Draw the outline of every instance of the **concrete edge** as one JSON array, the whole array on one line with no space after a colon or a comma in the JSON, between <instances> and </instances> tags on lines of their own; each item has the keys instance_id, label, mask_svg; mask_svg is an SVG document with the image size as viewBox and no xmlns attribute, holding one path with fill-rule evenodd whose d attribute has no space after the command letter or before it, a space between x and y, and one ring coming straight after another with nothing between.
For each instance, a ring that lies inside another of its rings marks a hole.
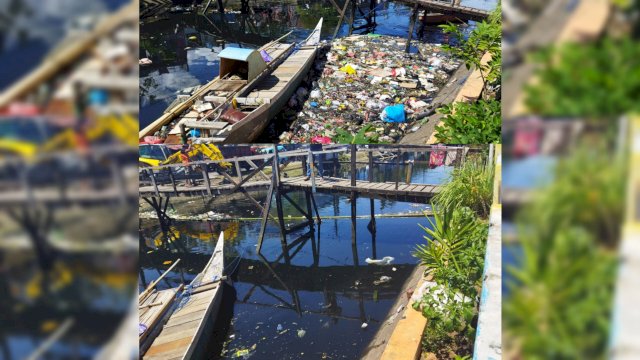
<instances>
[{"instance_id":1,"label":"concrete edge","mask_svg":"<svg viewBox=\"0 0 640 360\"><path fill-rule=\"evenodd\" d=\"M476 337L474 345L473 360L494 360L501 359L502 349L501 343L502 337L502 324L501 320L502 302L502 267L501 230L502 208L500 204L494 204L491 209L490 220L490 224L488 233L487 244L483 274L483 283L480 301L480 306L478 324L476 330Z\"/></svg>"}]
</instances>

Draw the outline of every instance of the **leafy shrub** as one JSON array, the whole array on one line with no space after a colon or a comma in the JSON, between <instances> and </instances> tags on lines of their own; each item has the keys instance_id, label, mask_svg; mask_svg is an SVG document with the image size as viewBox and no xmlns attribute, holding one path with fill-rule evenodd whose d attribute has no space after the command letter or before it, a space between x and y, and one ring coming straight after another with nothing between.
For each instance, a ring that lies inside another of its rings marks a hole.
<instances>
[{"instance_id":1,"label":"leafy shrub","mask_svg":"<svg viewBox=\"0 0 640 360\"><path fill-rule=\"evenodd\" d=\"M510 294L503 302L503 317L508 340L506 345L513 347L508 341L517 341L517 351L521 353L522 358L555 359L591 359L604 358L609 332L609 323L615 274L616 262L612 254L594 246L593 237L583 229L577 228L561 228L550 238L540 239L538 233L521 238L523 250L521 263L518 269L512 267L508 269L516 281L509 282Z\"/></svg>"},{"instance_id":2,"label":"leafy shrub","mask_svg":"<svg viewBox=\"0 0 640 360\"><path fill-rule=\"evenodd\" d=\"M625 159L611 154L607 149L589 143L589 148L581 148L556 165L554 182L538 192L531 203L519 213L516 221L518 238L522 251L517 268L511 267L507 269L513 280L507 282L510 294L503 299L503 310L505 345L520 358L583 359L597 359L606 357L616 265L614 249L620 234L624 205Z\"/></svg>"},{"instance_id":3,"label":"leafy shrub","mask_svg":"<svg viewBox=\"0 0 640 360\"><path fill-rule=\"evenodd\" d=\"M587 44L567 44L560 47L546 49L537 53L534 58L540 67L536 74L538 82L526 88L526 104L531 111L542 116L566 116L585 117L589 119L599 119L616 118L622 114L640 110L640 104L637 100L640 93L640 48L633 39L612 39L606 38L598 42Z\"/></svg>"},{"instance_id":4,"label":"leafy shrub","mask_svg":"<svg viewBox=\"0 0 640 360\"><path fill-rule=\"evenodd\" d=\"M469 158L461 167L454 169L450 181L445 184L434 198L435 203L448 204L452 203L472 209L478 216L485 219L488 218L493 195L493 178L494 172L492 167L485 167L481 159L473 159Z\"/></svg>"},{"instance_id":5,"label":"leafy shrub","mask_svg":"<svg viewBox=\"0 0 640 360\"><path fill-rule=\"evenodd\" d=\"M421 226L426 233L426 244L418 245L413 255L420 259L421 263L437 285L426 290L420 301L413 303L414 309L421 311L424 316L429 319L423 338L423 347L425 351L438 354L438 358L452 354L471 354L475 335L475 325L473 321L477 313L478 303L478 293L481 283L488 225L478 219L473 211L456 203L438 204L433 203L432 207L436 210L434 214L434 221L428 218L431 228Z\"/></svg>"},{"instance_id":6,"label":"leafy shrub","mask_svg":"<svg viewBox=\"0 0 640 360\"><path fill-rule=\"evenodd\" d=\"M441 120L444 124L435 128L436 132L435 137L439 143L452 144L477 144L500 143L501 139L501 102L493 100L487 101L482 100L470 103L460 102L444 105L437 111L445 116Z\"/></svg>"}]
</instances>

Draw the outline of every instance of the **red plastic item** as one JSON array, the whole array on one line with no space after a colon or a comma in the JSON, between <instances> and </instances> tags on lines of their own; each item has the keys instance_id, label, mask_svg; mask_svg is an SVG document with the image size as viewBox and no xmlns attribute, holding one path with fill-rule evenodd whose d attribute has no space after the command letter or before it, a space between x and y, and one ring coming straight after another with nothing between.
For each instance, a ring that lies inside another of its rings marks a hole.
<instances>
[{"instance_id":1,"label":"red plastic item","mask_svg":"<svg viewBox=\"0 0 640 360\"><path fill-rule=\"evenodd\" d=\"M324 136L315 136L311 138L311 143L320 144L331 144L332 142L331 138Z\"/></svg>"}]
</instances>

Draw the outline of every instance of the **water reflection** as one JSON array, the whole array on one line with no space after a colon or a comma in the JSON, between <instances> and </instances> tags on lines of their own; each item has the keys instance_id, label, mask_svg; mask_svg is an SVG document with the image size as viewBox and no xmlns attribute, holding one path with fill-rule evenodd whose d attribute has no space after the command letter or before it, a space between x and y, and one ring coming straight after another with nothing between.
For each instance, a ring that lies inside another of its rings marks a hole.
<instances>
[{"instance_id":1,"label":"water reflection","mask_svg":"<svg viewBox=\"0 0 640 360\"><path fill-rule=\"evenodd\" d=\"M40 269L32 251L4 250L0 251L0 306L2 310L0 320L3 324L0 328L0 359L23 359L33 354L66 320L72 320L71 327L39 358L54 359L90 359L106 344L121 322L130 302L132 286L135 279L129 269L135 266L135 258L132 254L116 256L92 255L66 255L64 259L58 259L51 271L44 271ZM126 265L126 270L114 271L115 264L121 266Z\"/></svg>"}]
</instances>

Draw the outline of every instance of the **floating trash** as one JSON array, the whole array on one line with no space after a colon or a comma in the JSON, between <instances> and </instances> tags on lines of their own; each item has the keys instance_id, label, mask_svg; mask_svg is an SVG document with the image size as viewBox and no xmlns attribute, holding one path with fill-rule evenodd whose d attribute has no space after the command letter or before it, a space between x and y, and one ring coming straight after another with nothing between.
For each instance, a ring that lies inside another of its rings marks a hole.
<instances>
[{"instance_id":1,"label":"floating trash","mask_svg":"<svg viewBox=\"0 0 640 360\"><path fill-rule=\"evenodd\" d=\"M367 257L364 261L368 264L381 265L388 265L395 260L394 257L388 256L386 256L381 259L372 259Z\"/></svg>"},{"instance_id":2,"label":"floating trash","mask_svg":"<svg viewBox=\"0 0 640 360\"><path fill-rule=\"evenodd\" d=\"M390 281L392 278L388 276L381 276L379 280L375 280L373 283L375 284L373 285L379 285Z\"/></svg>"},{"instance_id":3,"label":"floating trash","mask_svg":"<svg viewBox=\"0 0 640 360\"><path fill-rule=\"evenodd\" d=\"M362 323L361 328L364 329L369 325L365 322L366 323Z\"/></svg>"},{"instance_id":4,"label":"floating trash","mask_svg":"<svg viewBox=\"0 0 640 360\"><path fill-rule=\"evenodd\" d=\"M297 336L300 338L304 337L306 333L306 331L302 329L301 329L297 331Z\"/></svg>"},{"instance_id":5,"label":"floating trash","mask_svg":"<svg viewBox=\"0 0 640 360\"><path fill-rule=\"evenodd\" d=\"M306 98L307 88L295 93L288 103L293 105L302 104L283 111L293 123L290 130L280 134L280 141L286 143L318 142L317 139L336 139L341 129L354 134L364 128L366 138L384 142L397 142L407 133L419 129L417 121L433 113L432 102L438 92L449 80L450 75L460 66L461 62L442 50L440 44L411 43L418 48L418 54L409 54L405 52L406 40L398 37L384 36L355 35L335 40L326 54L326 63L317 62L315 70L322 75L313 82Z\"/></svg>"}]
</instances>

